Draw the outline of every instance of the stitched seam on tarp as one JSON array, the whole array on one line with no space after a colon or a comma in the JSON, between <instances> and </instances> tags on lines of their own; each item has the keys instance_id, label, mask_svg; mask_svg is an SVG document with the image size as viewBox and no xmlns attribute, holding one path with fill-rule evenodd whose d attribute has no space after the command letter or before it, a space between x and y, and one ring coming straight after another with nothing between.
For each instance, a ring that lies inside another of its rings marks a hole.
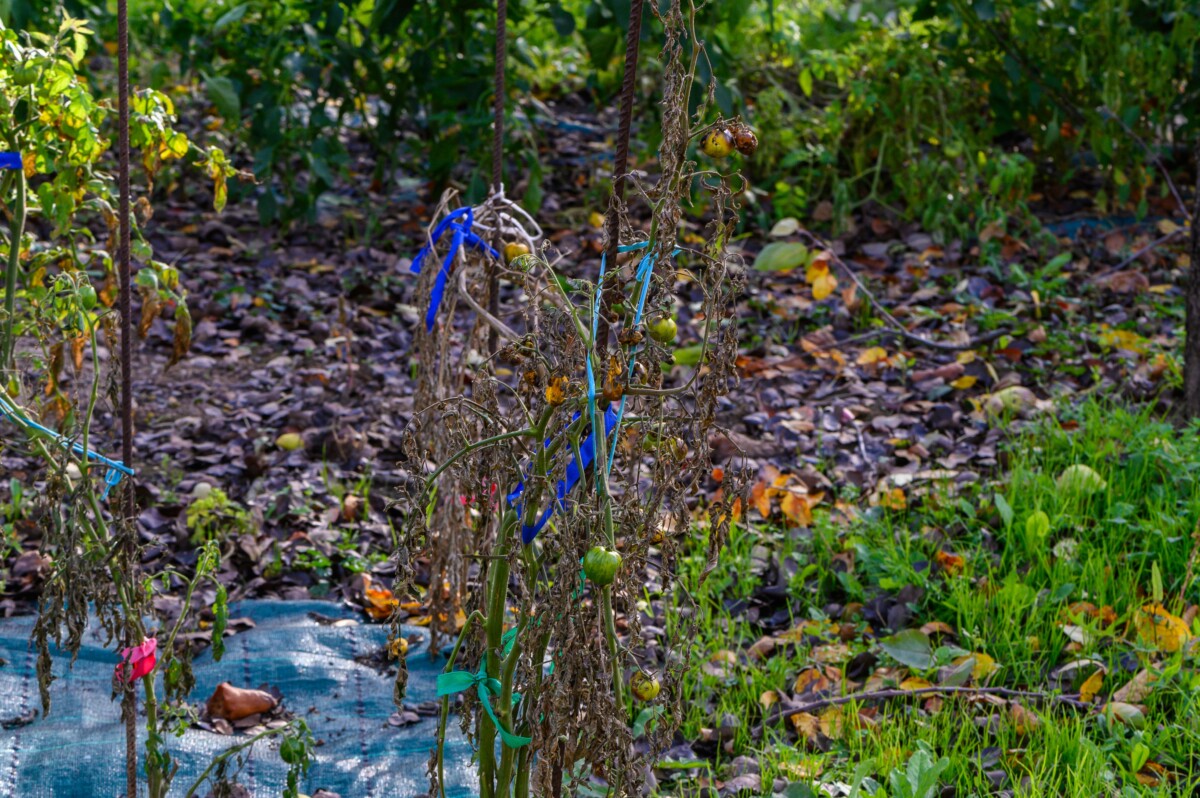
<instances>
[{"instance_id":1,"label":"stitched seam on tarp","mask_svg":"<svg viewBox=\"0 0 1200 798\"><path fill-rule=\"evenodd\" d=\"M373 798L373 785L374 779L367 766L369 755L368 741L364 723L359 722L360 749L362 760L362 770L367 776L367 787L366 798ZM361 669L354 669L353 674L355 693L355 712L360 721L365 721L366 714ZM349 631L349 640L351 647L351 659L357 661L359 657L357 627L352 627Z\"/></svg>"},{"instance_id":2,"label":"stitched seam on tarp","mask_svg":"<svg viewBox=\"0 0 1200 798\"><path fill-rule=\"evenodd\" d=\"M252 672L247 642L244 637L238 636L242 639L241 654L244 686L248 689L255 689L251 682ZM255 771L254 746L250 746L246 754L246 767L248 782L248 789L251 795L255 795Z\"/></svg>"},{"instance_id":3,"label":"stitched seam on tarp","mask_svg":"<svg viewBox=\"0 0 1200 798\"><path fill-rule=\"evenodd\" d=\"M9 795L17 796L18 775L21 747L22 731L24 727L23 723L15 728L13 739L13 749L11 761L9 785ZM19 711L16 720L21 721L27 709L30 693L33 650L31 646L27 651L26 658L22 672L21 702Z\"/></svg>"}]
</instances>

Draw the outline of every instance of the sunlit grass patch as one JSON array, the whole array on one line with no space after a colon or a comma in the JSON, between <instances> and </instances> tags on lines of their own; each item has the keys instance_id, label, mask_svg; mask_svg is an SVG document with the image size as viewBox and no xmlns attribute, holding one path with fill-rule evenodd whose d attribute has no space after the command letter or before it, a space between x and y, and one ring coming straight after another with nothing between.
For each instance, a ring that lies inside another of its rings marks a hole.
<instances>
[{"instance_id":1,"label":"sunlit grass patch","mask_svg":"<svg viewBox=\"0 0 1200 798\"><path fill-rule=\"evenodd\" d=\"M822 786L907 795L892 780L927 767L939 786L960 795L986 795L1008 790L1021 795L1189 794L1200 781L1200 724L1194 710L1200 679L1194 669L1197 600L1194 532L1200 512L1200 436L1142 414L1093 402L1046 420L1019 434L1006 449L1003 472L956 491L944 484L901 510L870 508L850 523L818 511L811 529L741 528L703 583L704 557L688 563L701 632L685 694L685 737L722 772L738 756L754 757L760 770L761 793L801 796ZM882 691L885 698L846 701L844 697Z\"/></svg>"}]
</instances>

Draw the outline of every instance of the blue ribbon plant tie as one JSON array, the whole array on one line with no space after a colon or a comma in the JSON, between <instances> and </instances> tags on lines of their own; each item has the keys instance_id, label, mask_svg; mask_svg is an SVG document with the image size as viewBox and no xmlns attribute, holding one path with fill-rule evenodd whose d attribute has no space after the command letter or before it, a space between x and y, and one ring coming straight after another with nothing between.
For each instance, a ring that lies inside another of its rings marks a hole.
<instances>
[{"instance_id":1,"label":"blue ribbon plant tie","mask_svg":"<svg viewBox=\"0 0 1200 798\"><path fill-rule=\"evenodd\" d=\"M23 170L23 161L20 152L0 152L0 169L19 170Z\"/></svg>"},{"instance_id":2,"label":"blue ribbon plant tie","mask_svg":"<svg viewBox=\"0 0 1200 798\"><path fill-rule=\"evenodd\" d=\"M639 296L634 318L634 327L641 325L655 263L653 252L647 251L639 263L635 276L640 285ZM593 420L593 432L597 432L595 393L596 387L590 352L586 364L587 370L589 411ZM593 314L593 341L597 336L600 311L601 291L606 269L606 256L602 254L597 292ZM606 419L606 438L611 433L608 449L608 456L605 473L611 473L618 435L613 432ZM646 241L618 247L618 252L627 252L645 249L650 250L652 241ZM615 426L619 428L628 397L622 396L616 413ZM627 380L632 379L635 369L635 357L631 356L629 362ZM671 254L672 259L683 251L677 247Z\"/></svg>"},{"instance_id":3,"label":"blue ribbon plant tie","mask_svg":"<svg viewBox=\"0 0 1200 798\"><path fill-rule=\"evenodd\" d=\"M579 459L572 457L563 479L558 482L556 498L533 525L522 525L521 535L523 543L527 545L535 539L557 509L565 509L565 496L572 490L595 459L597 450L597 436L603 434L609 444L606 473L611 471L618 433L627 398L623 396L617 408L607 405L601 413L597 411L595 371L590 352L585 362L586 369L588 410L592 431L580 442ZM639 297L634 320L635 325L641 323L649 291L654 264L654 255L648 252L639 263L636 276L640 283ZM606 267L603 255L593 312L593 341L597 335L601 293ZM521 513L522 507L519 501L524 491L523 481L507 497L507 502ZM650 248L650 241L618 247L618 252L627 252ZM632 378L635 363L631 356L628 377ZM600 418L603 418L604 433L600 433ZM550 446L553 440L547 439L544 446ZM671 257L682 251L676 248ZM576 412L571 421L580 418Z\"/></svg>"},{"instance_id":4,"label":"blue ribbon plant tie","mask_svg":"<svg viewBox=\"0 0 1200 798\"><path fill-rule=\"evenodd\" d=\"M454 260L462 246L470 246L483 251L491 257L500 259L499 253L471 230L474 223L473 211L469 206L452 211L436 226L427 243L421 247L410 268L413 274L421 274L425 259L432 254L433 248L447 231L451 232L451 242L436 278L426 316L427 331L432 331L445 290L446 283L451 271Z\"/></svg>"},{"instance_id":5,"label":"blue ribbon plant tie","mask_svg":"<svg viewBox=\"0 0 1200 798\"><path fill-rule=\"evenodd\" d=\"M481 705L499 733L503 744L514 749L523 747L531 743L532 738L514 734L505 727L498 718L492 704L493 698L498 698L502 692L502 686L499 680L487 676L487 655L484 654L478 672L456 671L439 674L436 683L438 697L443 697L476 688ZM518 628L514 627L504 634L502 656L507 657L510 653L515 641ZM521 696L515 692L512 696L512 706L516 706Z\"/></svg>"},{"instance_id":6,"label":"blue ribbon plant tie","mask_svg":"<svg viewBox=\"0 0 1200 798\"><path fill-rule=\"evenodd\" d=\"M595 459L596 447L594 433L590 433L580 443L579 458L572 457L567 466L564 478L557 483L556 497L533 525L522 525L521 534L522 542L527 545L538 535L557 509L565 509L565 500L567 495L575 486ZM520 500L525 488L522 481L506 498L510 506L517 510L518 514L524 514ZM617 413L611 409L606 409L604 414L606 431L611 432L618 422ZM544 444L547 448L552 445L553 439L547 439ZM571 421L577 420L581 414L575 413Z\"/></svg>"},{"instance_id":7,"label":"blue ribbon plant tie","mask_svg":"<svg viewBox=\"0 0 1200 798\"><path fill-rule=\"evenodd\" d=\"M122 462L112 460L91 450L85 450L83 446L40 424L27 417L19 408L5 397L0 394L0 418L6 418L31 433L50 438L59 446L72 452L86 461L94 461L106 466L105 485L100 500L107 500L111 489L119 484L125 476L132 477L136 473Z\"/></svg>"}]
</instances>

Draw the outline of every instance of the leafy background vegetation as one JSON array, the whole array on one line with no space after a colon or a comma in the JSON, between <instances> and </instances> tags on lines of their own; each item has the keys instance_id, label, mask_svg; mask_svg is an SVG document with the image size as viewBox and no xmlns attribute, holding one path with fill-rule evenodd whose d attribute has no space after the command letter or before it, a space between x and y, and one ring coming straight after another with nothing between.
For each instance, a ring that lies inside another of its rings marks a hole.
<instances>
[{"instance_id":1,"label":"leafy background vegetation","mask_svg":"<svg viewBox=\"0 0 1200 798\"><path fill-rule=\"evenodd\" d=\"M1079 795L1190 792L1199 777L1195 675L1186 641L1196 630L1197 429L1172 426L1152 413L1092 399L1060 408L1004 445L994 469L961 484L937 472L893 496L837 483L824 496L768 481L715 561L698 538L683 559L685 586L699 610L696 667L676 689L684 698L683 753L660 764L680 779L663 789L696 796L745 778L746 790L801 798L826 787L917 798L944 788L963 794ZM1147 223L1179 213L1162 170L1179 171L1200 131L1200 4L1186 0L795 2L733 0L705 5L696 21L720 112L745 118L759 134L759 154L745 162L744 233L793 237L799 224L849 238L879 218L931 234L930 242L978 241L983 274L1012 299L973 304L956 271L936 276L982 330L1012 328L996 347L1029 339L1027 376L1049 395L1059 380L1102 385L1100 357L1054 360L1080 340L1104 357L1128 352L1170 392L1180 380L1173 349L1182 314L1160 271L1142 292L1085 283L1087 263L1069 250L1010 258L1005 234L1024 235L1061 214ZM156 191L212 192L218 204L254 205L260 223L304 233L331 206L359 203L371 229L369 193L422 200L453 184L471 201L486 196L494 4L464 0L145 2L132 3L136 83L149 88L135 104L135 146L149 154ZM36 366L52 372L96 305L82 290L90 272L111 307L111 261L89 262L92 219L111 232L112 183L103 172L113 111L99 98L111 85L113 22L107 5L66 2L89 46L86 54L60 29L53 69L39 74L38 110L63 111L55 93L69 90L77 135L65 145L58 117L31 116L43 238L57 242L31 254L30 273L47 263L76 277L21 294L38 306L50 338ZM508 183L530 211L538 211L561 164L549 142L566 126L610 129L630 4L619 0L510 1ZM745 348L769 354L828 323L856 338L880 331L865 303L844 294L815 249L791 240L776 243L803 253L807 284L791 318L779 310L787 292L756 298L747 307L794 325L782 333L747 314ZM383 558L350 527L372 495L369 476L326 480L345 530L324 552L274 541L263 578L304 571L316 596L329 592L335 575L366 573ZM223 545L277 519L319 515L311 484L291 500L282 491L263 518L233 486L194 493L182 517L191 544ZM867 708L828 705L791 711L816 693L923 689L934 685L1031 689L1036 700L942 710L943 696L917 694ZM659 29L645 30L634 160L647 165L659 145ZM173 307L183 335L192 329L181 277L137 237L135 254L148 262L141 293L152 312ZM0 0L0 20L13 29L56 31L56 4L41 0ZM852 365L865 373L913 370L894 340L881 335ZM30 514L27 489L14 479L5 511L5 551L16 555ZM938 387L934 401L1001 382L978 361L963 360L974 371ZM228 288L276 316L305 315L272 287ZM600 208L609 164L603 154L584 162L586 203ZM344 275L345 294L379 294L391 314L388 279ZM1137 313L1113 313L1113 327L1091 308L1141 292ZM909 276L922 274L929 245L910 246ZM188 182L179 162L199 164L209 180ZM381 618L398 600L377 588ZM24 84L7 95L14 107L30 100ZM256 459L270 448L266 434L252 446ZM970 423L1007 425L978 411ZM237 165L256 179L230 182ZM1106 253L1125 255L1124 238ZM647 608L665 598L647 591Z\"/></svg>"},{"instance_id":2,"label":"leafy background vegetation","mask_svg":"<svg viewBox=\"0 0 1200 798\"><path fill-rule=\"evenodd\" d=\"M1086 3L1045 3L1034 0L925 0L845 3L730 0L703 6L696 25L709 50L700 77L717 76L716 101L724 114L742 114L760 131L761 153L752 166L752 186L764 209L759 222L790 215L849 225L855 208L874 201L937 231L961 234L995 224L1021 224L1032 196L1086 179L1095 210L1147 215L1167 189L1140 147L1120 129L1123 123L1174 158L1195 133L1196 116L1185 112L1200 101L1200 65L1195 57L1200 18L1195 0L1102 0ZM144 84L182 93L210 106L212 133L234 145L262 183L254 191L264 221L313 217L318 197L346 177L391 185L397 165L421 158L420 175L438 184L460 179L476 199L484 190L481 139L488 133L493 4L476 0L421 3L410 0L201 2L134 2L134 53ZM526 201L536 205L549 164L539 161L538 100L584 97L601 106L611 100L618 78L629 0L515 0L509 4L516 134L509 137L510 163L519 164ZM645 152L653 151L656 91L653 47L645 47L639 133ZM20 28L54 16L48 0L10 0L0 8L0 18ZM106 8L70 0L67 10L95 21L111 40ZM368 144L374 157L364 165L347 144L347 131ZM658 41L652 24L643 39Z\"/></svg>"}]
</instances>

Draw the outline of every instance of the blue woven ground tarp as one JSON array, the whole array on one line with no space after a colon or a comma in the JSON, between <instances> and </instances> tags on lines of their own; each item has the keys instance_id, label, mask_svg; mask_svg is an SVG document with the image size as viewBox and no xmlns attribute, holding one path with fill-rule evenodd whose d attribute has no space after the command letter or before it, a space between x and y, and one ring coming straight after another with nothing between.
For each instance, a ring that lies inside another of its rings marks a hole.
<instances>
[{"instance_id":1,"label":"blue woven ground tarp","mask_svg":"<svg viewBox=\"0 0 1200 798\"><path fill-rule=\"evenodd\" d=\"M301 791L310 794L323 787L346 798L411 798L428 792L427 764L436 733L436 717L400 729L387 723L393 712L392 678L354 660L383 647L388 630L331 603L315 602L247 601L231 606L231 617L248 616L257 626L227 639L226 655L216 664L206 650L194 662L196 685L189 702L201 705L223 680L240 687L276 686L283 692L285 708L306 721L321 744ZM0 796L19 798L116 797L124 794L124 735L119 704L110 700L112 672L118 656L91 630L72 670L67 655L55 656L51 714L19 727L0 731ZM7 721L40 706L35 673L36 653L28 641L34 618L18 617L0 622L0 720ZM181 766L170 794L182 796L212 758L238 739L192 728L182 738L168 737L169 752ZM287 771L273 746L259 742L239 780L255 796L279 796ZM420 635L423 642L410 646L407 704L435 699L435 680L445 661L429 659L425 630L406 627L405 635ZM477 793L468 751L453 720L446 758L447 795L463 798ZM339 624L319 623L309 613L353 621Z\"/></svg>"}]
</instances>

